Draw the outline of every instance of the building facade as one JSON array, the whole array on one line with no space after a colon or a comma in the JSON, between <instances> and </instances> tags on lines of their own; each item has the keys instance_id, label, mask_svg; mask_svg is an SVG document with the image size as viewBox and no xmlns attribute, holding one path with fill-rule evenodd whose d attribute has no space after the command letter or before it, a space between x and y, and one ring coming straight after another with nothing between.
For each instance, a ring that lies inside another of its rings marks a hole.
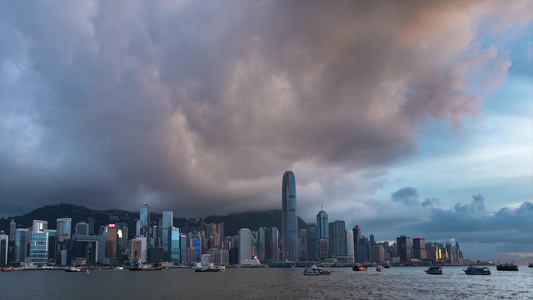
<instances>
[{"instance_id":1,"label":"building facade","mask_svg":"<svg viewBox=\"0 0 533 300\"><path fill-rule=\"evenodd\" d=\"M292 171L286 171L283 176L282 185L282 259L292 261L298 261L298 232L297 209L297 205L296 188L295 177Z\"/></svg>"}]
</instances>

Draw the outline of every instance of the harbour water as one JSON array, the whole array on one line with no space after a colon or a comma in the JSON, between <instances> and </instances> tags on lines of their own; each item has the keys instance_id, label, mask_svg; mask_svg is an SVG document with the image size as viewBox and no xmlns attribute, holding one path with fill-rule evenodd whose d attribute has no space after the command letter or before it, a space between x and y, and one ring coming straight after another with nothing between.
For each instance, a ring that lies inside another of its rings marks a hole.
<instances>
[{"instance_id":1,"label":"harbour water","mask_svg":"<svg viewBox=\"0 0 533 300\"><path fill-rule=\"evenodd\" d=\"M465 275L463 271L464 267L443 267L444 275L429 275L424 272L427 268L415 267L391 268L377 273L373 267L364 272L355 272L348 268L324 268L335 272L327 276L303 276L303 268L255 268L229 269L220 273L197 273L190 269L173 269L151 272L133 272L126 270L95 270L88 273L69 273L62 271L16 271L0 274L1 299L175 299L359 299L533 299L533 268L521 266L519 272L507 272L497 271L495 267L490 267L492 276L479 276Z\"/></svg>"}]
</instances>

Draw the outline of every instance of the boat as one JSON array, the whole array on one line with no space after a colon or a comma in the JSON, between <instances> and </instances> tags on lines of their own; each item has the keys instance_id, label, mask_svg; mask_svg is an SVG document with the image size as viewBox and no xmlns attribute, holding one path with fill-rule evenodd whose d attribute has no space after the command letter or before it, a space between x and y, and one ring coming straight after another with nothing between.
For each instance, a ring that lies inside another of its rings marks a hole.
<instances>
[{"instance_id":1,"label":"boat","mask_svg":"<svg viewBox=\"0 0 533 300\"><path fill-rule=\"evenodd\" d=\"M378 272L383 272L384 268L383 266L379 265L377 265L376 270Z\"/></svg>"},{"instance_id":2,"label":"boat","mask_svg":"<svg viewBox=\"0 0 533 300\"><path fill-rule=\"evenodd\" d=\"M514 264L504 263L506 264L501 264L497 265L497 270L500 271L518 271L518 265Z\"/></svg>"},{"instance_id":3,"label":"boat","mask_svg":"<svg viewBox=\"0 0 533 300\"><path fill-rule=\"evenodd\" d=\"M439 266L431 266L425 271L427 274L436 275L442 275L443 273L442 268Z\"/></svg>"},{"instance_id":4,"label":"boat","mask_svg":"<svg viewBox=\"0 0 533 300\"><path fill-rule=\"evenodd\" d=\"M3 272L9 272L13 271L13 267L2 267L1 270Z\"/></svg>"},{"instance_id":5,"label":"boat","mask_svg":"<svg viewBox=\"0 0 533 300\"><path fill-rule=\"evenodd\" d=\"M125 268L121 266L117 266L119 267L115 267L115 270L122 270Z\"/></svg>"},{"instance_id":6,"label":"boat","mask_svg":"<svg viewBox=\"0 0 533 300\"><path fill-rule=\"evenodd\" d=\"M128 269L131 271L161 271L163 267L159 264L153 264L155 265L148 264L144 264L138 263L134 265L133 265Z\"/></svg>"},{"instance_id":7,"label":"boat","mask_svg":"<svg viewBox=\"0 0 533 300\"><path fill-rule=\"evenodd\" d=\"M352 269L355 271L366 271L367 269L368 268L364 265L360 264L355 264Z\"/></svg>"},{"instance_id":8,"label":"boat","mask_svg":"<svg viewBox=\"0 0 533 300\"><path fill-rule=\"evenodd\" d=\"M225 266L218 266L211 263L209 265L205 266L198 266L194 268L195 272L224 272L225 270Z\"/></svg>"},{"instance_id":9,"label":"boat","mask_svg":"<svg viewBox=\"0 0 533 300\"><path fill-rule=\"evenodd\" d=\"M529 263L528 266L529 268L533 268L533 263Z\"/></svg>"},{"instance_id":10,"label":"boat","mask_svg":"<svg viewBox=\"0 0 533 300\"><path fill-rule=\"evenodd\" d=\"M468 275L490 275L491 273L488 267L476 266L469 266L466 270L462 270Z\"/></svg>"},{"instance_id":11,"label":"boat","mask_svg":"<svg viewBox=\"0 0 533 300\"><path fill-rule=\"evenodd\" d=\"M312 267L306 267L303 273L304 275L309 276L328 275L329 275L333 272L332 271L324 270L320 267L315 265L310 266Z\"/></svg>"},{"instance_id":12,"label":"boat","mask_svg":"<svg viewBox=\"0 0 533 300\"><path fill-rule=\"evenodd\" d=\"M65 272L80 272L82 271L81 268L78 268L74 266L70 266L72 267L65 268Z\"/></svg>"},{"instance_id":13,"label":"boat","mask_svg":"<svg viewBox=\"0 0 533 300\"><path fill-rule=\"evenodd\" d=\"M388 261L385 265L384 263L384 268L390 268L391 267L389 262Z\"/></svg>"}]
</instances>

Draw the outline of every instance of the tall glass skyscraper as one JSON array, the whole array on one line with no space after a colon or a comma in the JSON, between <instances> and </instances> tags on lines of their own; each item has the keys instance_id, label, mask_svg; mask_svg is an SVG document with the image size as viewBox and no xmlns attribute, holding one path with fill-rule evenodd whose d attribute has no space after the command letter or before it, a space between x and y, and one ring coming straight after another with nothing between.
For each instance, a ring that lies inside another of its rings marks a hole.
<instances>
[{"instance_id":1,"label":"tall glass skyscraper","mask_svg":"<svg viewBox=\"0 0 533 300\"><path fill-rule=\"evenodd\" d=\"M318 250L318 256L321 258L328 258L329 242L329 231L328 214L322 209L317 215L317 228Z\"/></svg>"},{"instance_id":2,"label":"tall glass skyscraper","mask_svg":"<svg viewBox=\"0 0 533 300\"><path fill-rule=\"evenodd\" d=\"M173 228L173 211L163 211L162 216L162 236L161 238L163 251L166 259L170 261L171 259L171 241L176 233L172 232ZM179 241L179 230L177 233L177 238ZM178 249L179 251L179 244Z\"/></svg>"},{"instance_id":3,"label":"tall glass skyscraper","mask_svg":"<svg viewBox=\"0 0 533 300\"><path fill-rule=\"evenodd\" d=\"M295 178L292 171L286 171L283 176L282 187L282 259L292 261L297 261L298 257L298 228L296 206L297 206L296 189Z\"/></svg>"},{"instance_id":4,"label":"tall glass skyscraper","mask_svg":"<svg viewBox=\"0 0 533 300\"><path fill-rule=\"evenodd\" d=\"M141 207L140 212L140 234L143 235L147 237L148 244L150 244L151 243L150 238L151 237L150 232L150 210L149 205L145 203L145 205Z\"/></svg>"}]
</instances>

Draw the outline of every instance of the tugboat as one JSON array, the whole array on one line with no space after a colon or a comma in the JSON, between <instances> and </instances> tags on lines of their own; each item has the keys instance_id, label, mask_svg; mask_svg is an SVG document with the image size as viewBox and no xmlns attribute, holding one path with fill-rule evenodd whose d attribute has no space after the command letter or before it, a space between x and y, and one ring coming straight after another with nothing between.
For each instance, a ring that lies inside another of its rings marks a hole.
<instances>
[{"instance_id":1,"label":"tugboat","mask_svg":"<svg viewBox=\"0 0 533 300\"><path fill-rule=\"evenodd\" d=\"M309 276L328 275L330 275L332 271L323 270L322 268L315 265L310 266L312 267L306 267L303 273L304 275Z\"/></svg>"},{"instance_id":2,"label":"tugboat","mask_svg":"<svg viewBox=\"0 0 533 300\"><path fill-rule=\"evenodd\" d=\"M131 271L160 271L163 269L162 268L161 264L147 265L143 265L138 258L137 253L137 251L135 251L134 258L131 265L129 269Z\"/></svg>"},{"instance_id":3,"label":"tugboat","mask_svg":"<svg viewBox=\"0 0 533 300\"><path fill-rule=\"evenodd\" d=\"M533 263L529 263L528 266L529 268L533 268Z\"/></svg>"},{"instance_id":4,"label":"tugboat","mask_svg":"<svg viewBox=\"0 0 533 300\"><path fill-rule=\"evenodd\" d=\"M439 266L431 266L425 271L427 274L436 275L442 275L443 273L442 268Z\"/></svg>"},{"instance_id":5,"label":"tugboat","mask_svg":"<svg viewBox=\"0 0 533 300\"><path fill-rule=\"evenodd\" d=\"M497 265L497 270L500 271L518 271L518 265L514 264L504 263L506 264L501 264Z\"/></svg>"},{"instance_id":6,"label":"tugboat","mask_svg":"<svg viewBox=\"0 0 533 300\"><path fill-rule=\"evenodd\" d=\"M491 275L491 273L488 267L474 266L469 266L466 270L462 270L468 275Z\"/></svg>"},{"instance_id":7,"label":"tugboat","mask_svg":"<svg viewBox=\"0 0 533 300\"><path fill-rule=\"evenodd\" d=\"M364 265L360 264L355 264L352 269L354 270L352 271L366 271L367 269L368 268Z\"/></svg>"}]
</instances>

